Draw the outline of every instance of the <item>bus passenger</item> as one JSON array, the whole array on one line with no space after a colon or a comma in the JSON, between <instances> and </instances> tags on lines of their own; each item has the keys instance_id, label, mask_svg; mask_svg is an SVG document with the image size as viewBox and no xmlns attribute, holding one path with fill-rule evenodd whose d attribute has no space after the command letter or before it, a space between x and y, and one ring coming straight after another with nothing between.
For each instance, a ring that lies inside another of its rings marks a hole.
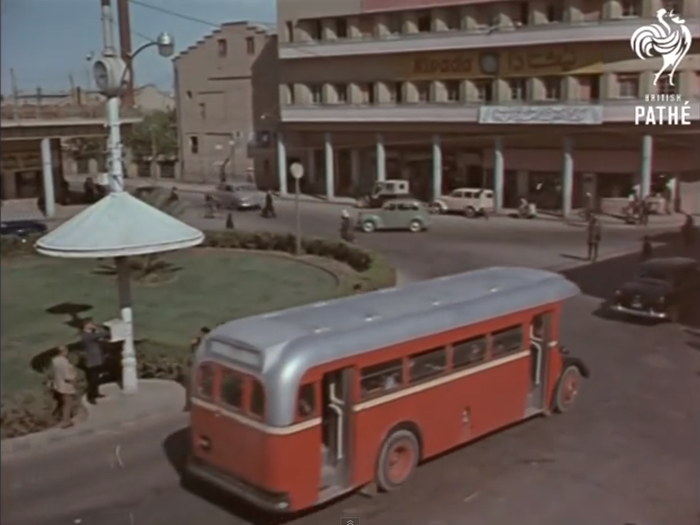
<instances>
[{"instance_id":1,"label":"bus passenger","mask_svg":"<svg viewBox=\"0 0 700 525\"><path fill-rule=\"evenodd\" d=\"M399 386L398 383L396 375L392 373L387 375L384 381L384 390L391 390L396 388Z\"/></svg>"}]
</instances>

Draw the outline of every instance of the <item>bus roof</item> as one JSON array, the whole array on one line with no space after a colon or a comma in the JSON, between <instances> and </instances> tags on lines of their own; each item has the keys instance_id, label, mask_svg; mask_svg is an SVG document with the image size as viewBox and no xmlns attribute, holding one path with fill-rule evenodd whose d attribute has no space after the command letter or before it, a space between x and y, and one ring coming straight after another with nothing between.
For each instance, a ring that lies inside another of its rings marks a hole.
<instances>
[{"instance_id":1,"label":"bus roof","mask_svg":"<svg viewBox=\"0 0 700 525\"><path fill-rule=\"evenodd\" d=\"M251 369L265 384L268 394L267 420L274 426L286 426L293 422L296 393L301 377L311 368L345 358L356 356L372 350L451 330L531 308L567 299L580 293L579 287L559 274L543 270L511 267L493 267L415 283L403 287L391 288L230 321L212 330L198 352L197 361L215 360ZM209 344L212 340L224 344Z\"/></svg>"}]
</instances>

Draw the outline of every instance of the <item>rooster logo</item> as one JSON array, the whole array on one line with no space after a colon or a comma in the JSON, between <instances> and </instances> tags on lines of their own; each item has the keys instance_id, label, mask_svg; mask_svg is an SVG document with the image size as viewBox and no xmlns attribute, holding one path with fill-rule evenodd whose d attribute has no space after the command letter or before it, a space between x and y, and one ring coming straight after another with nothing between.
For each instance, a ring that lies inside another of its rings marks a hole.
<instances>
[{"instance_id":1,"label":"rooster logo","mask_svg":"<svg viewBox=\"0 0 700 525\"><path fill-rule=\"evenodd\" d=\"M663 72L670 68L669 75L669 84L674 87L674 75L677 67L690 49L692 42L692 35L685 23L685 21L671 11L662 8L657 11L657 19L659 23L650 24L637 29L631 37L631 47L638 57L643 60L656 56L662 56L663 64L661 68L656 74L653 81L655 86ZM673 28L668 22L672 22Z\"/></svg>"}]
</instances>

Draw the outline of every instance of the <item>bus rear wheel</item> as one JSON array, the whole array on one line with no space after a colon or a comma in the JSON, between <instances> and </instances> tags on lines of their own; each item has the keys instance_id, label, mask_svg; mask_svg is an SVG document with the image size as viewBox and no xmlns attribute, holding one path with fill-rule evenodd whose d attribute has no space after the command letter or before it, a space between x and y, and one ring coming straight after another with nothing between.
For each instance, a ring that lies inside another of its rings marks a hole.
<instances>
[{"instance_id":1,"label":"bus rear wheel","mask_svg":"<svg viewBox=\"0 0 700 525\"><path fill-rule=\"evenodd\" d=\"M563 413L568 411L574 404L580 389L582 377L581 373L576 366L569 366L562 373L558 382L555 394L554 403L554 410L558 413Z\"/></svg>"},{"instance_id":2,"label":"bus rear wheel","mask_svg":"<svg viewBox=\"0 0 700 525\"><path fill-rule=\"evenodd\" d=\"M377 484L379 489L385 492L391 492L403 484L411 475L418 464L420 456L420 447L416 437L410 430L398 430L390 435L385 441L382 447L377 467Z\"/></svg>"}]
</instances>

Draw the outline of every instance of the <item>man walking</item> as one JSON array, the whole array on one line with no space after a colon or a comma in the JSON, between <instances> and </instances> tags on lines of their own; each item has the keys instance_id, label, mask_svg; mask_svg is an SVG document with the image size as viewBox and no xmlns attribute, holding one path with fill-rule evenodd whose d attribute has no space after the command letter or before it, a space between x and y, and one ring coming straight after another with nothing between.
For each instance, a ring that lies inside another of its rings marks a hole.
<instances>
[{"instance_id":1,"label":"man walking","mask_svg":"<svg viewBox=\"0 0 700 525\"><path fill-rule=\"evenodd\" d=\"M601 226L598 217L592 216L588 224L587 231L588 260L594 262L598 259L599 244L602 236Z\"/></svg>"},{"instance_id":2,"label":"man walking","mask_svg":"<svg viewBox=\"0 0 700 525\"><path fill-rule=\"evenodd\" d=\"M99 393L100 380L100 376L104 362L104 358L100 340L109 336L108 331L102 328L97 327L91 320L86 320L81 331L81 340L85 354L86 376L87 388L86 397L88 402L94 405L97 399L105 397Z\"/></svg>"}]
</instances>

